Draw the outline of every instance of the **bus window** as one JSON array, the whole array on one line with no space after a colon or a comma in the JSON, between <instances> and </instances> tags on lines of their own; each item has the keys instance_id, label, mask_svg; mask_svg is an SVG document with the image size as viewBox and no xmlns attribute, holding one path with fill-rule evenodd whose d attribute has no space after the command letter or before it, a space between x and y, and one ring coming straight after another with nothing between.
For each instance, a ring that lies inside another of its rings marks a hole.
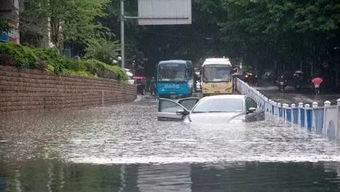
<instances>
[{"instance_id":1,"label":"bus window","mask_svg":"<svg viewBox=\"0 0 340 192\"><path fill-rule=\"evenodd\" d=\"M222 66L216 66L210 65L212 66L205 66L203 72L203 80L207 82L214 82L223 81L223 82L227 81L231 81L231 69L230 67Z\"/></svg>"},{"instance_id":2,"label":"bus window","mask_svg":"<svg viewBox=\"0 0 340 192\"><path fill-rule=\"evenodd\" d=\"M177 64L163 64L159 66L159 81L185 81L186 79L185 69L186 67L185 65Z\"/></svg>"}]
</instances>

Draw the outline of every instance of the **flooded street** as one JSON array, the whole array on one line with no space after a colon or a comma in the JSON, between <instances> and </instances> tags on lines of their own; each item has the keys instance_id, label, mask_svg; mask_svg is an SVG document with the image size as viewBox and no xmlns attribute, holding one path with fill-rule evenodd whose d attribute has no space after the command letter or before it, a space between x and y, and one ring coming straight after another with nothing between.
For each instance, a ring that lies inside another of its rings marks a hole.
<instances>
[{"instance_id":1,"label":"flooded street","mask_svg":"<svg viewBox=\"0 0 340 192\"><path fill-rule=\"evenodd\" d=\"M340 191L340 144L277 119L269 118L265 121L245 124L215 125L187 125L180 122L159 122L156 117L157 101L150 97L144 97L134 103L92 108L72 109L63 111L19 112L0 115L0 191L129 191L292 191Z\"/></svg>"}]
</instances>

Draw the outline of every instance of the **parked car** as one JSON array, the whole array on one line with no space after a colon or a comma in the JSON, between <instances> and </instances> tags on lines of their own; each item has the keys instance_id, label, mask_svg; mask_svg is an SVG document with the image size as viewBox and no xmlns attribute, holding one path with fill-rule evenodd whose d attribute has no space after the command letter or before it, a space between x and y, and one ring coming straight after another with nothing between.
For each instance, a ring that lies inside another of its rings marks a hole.
<instances>
[{"instance_id":1,"label":"parked car","mask_svg":"<svg viewBox=\"0 0 340 192\"><path fill-rule=\"evenodd\" d=\"M215 96L209 96L201 98L186 98L177 100L163 99L163 98L159 100L158 113L158 120L164 120L183 121L186 123L206 123L210 124L219 123L250 122L255 121L264 120L264 113L261 109L257 108L257 105L255 101L249 97L244 95L219 95Z\"/></svg>"}]
</instances>

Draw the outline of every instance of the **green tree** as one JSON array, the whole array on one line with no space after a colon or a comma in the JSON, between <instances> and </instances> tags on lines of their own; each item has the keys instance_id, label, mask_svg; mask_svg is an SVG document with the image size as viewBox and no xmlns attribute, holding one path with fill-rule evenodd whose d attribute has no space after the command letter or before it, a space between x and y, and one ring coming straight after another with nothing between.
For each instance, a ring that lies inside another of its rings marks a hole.
<instances>
[{"instance_id":1,"label":"green tree","mask_svg":"<svg viewBox=\"0 0 340 192\"><path fill-rule=\"evenodd\" d=\"M117 58L119 54L120 50L120 46L118 42L119 41L114 41L109 38L96 38L94 39L93 39L87 43L88 45L86 49L86 57L90 58L94 58L105 63L112 64L113 60Z\"/></svg>"},{"instance_id":2,"label":"green tree","mask_svg":"<svg viewBox=\"0 0 340 192\"><path fill-rule=\"evenodd\" d=\"M268 68L289 69L296 69L303 65L306 69L312 65L314 69L321 67L320 64L331 61L332 57L333 47L339 44L339 20L340 2L333 0L328 1L324 0L317 1L309 0L300 1L288 0L284 1L276 0L223 0L223 6L228 16L219 21L221 27L222 37L228 50L236 52L234 55L242 57L247 64L257 66L258 69L263 69L266 65Z\"/></svg>"},{"instance_id":3,"label":"green tree","mask_svg":"<svg viewBox=\"0 0 340 192\"><path fill-rule=\"evenodd\" d=\"M8 23L5 19L1 18L0 19L0 34L4 32L9 32L10 28L9 24Z\"/></svg>"},{"instance_id":4,"label":"green tree","mask_svg":"<svg viewBox=\"0 0 340 192\"><path fill-rule=\"evenodd\" d=\"M101 36L101 33L105 33L107 32L103 26L94 20L98 17L104 16L104 8L108 1L109 0L31 0L27 2L27 6L25 11L22 15L24 18L24 28L34 28L34 31L45 31L49 27L51 34L51 41L61 52L63 49L64 43L71 41L86 45L88 43L93 39Z\"/></svg>"},{"instance_id":5,"label":"green tree","mask_svg":"<svg viewBox=\"0 0 340 192\"><path fill-rule=\"evenodd\" d=\"M220 0L209 1L205 0L192 0L192 7L193 20L192 25L172 26L138 26L135 20L126 20L127 54L128 61L133 59L138 55L148 58L145 68L152 74L154 70L154 66L159 60L179 58L190 59L197 63L203 58L215 56L227 56L236 61L241 60L246 64L258 70L260 74L264 69L281 70L294 70L301 67L304 71L312 73L312 69L314 70L322 68L321 63L337 63L340 59L334 47L339 47L340 41L339 19L340 3L336 0L303 0L299 1L293 0ZM98 20L114 34L120 34L119 16L120 10L118 1L111 0L105 10L107 15ZM126 10L126 15L137 16L137 0L125 0Z\"/></svg>"}]
</instances>

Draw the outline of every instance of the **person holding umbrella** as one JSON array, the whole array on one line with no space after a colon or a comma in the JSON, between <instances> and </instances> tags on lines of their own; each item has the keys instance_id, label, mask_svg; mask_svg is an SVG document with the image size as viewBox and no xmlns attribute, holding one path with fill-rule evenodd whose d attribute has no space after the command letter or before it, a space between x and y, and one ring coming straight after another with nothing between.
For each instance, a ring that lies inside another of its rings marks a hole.
<instances>
[{"instance_id":1,"label":"person holding umbrella","mask_svg":"<svg viewBox=\"0 0 340 192\"><path fill-rule=\"evenodd\" d=\"M320 93L320 86L324 80L323 79L322 77L317 76L313 78L312 81L312 82L314 86L315 95L319 95Z\"/></svg>"},{"instance_id":2,"label":"person holding umbrella","mask_svg":"<svg viewBox=\"0 0 340 192\"><path fill-rule=\"evenodd\" d=\"M302 88L303 80L303 72L299 70L297 70L298 71L295 71L294 75L293 73L294 86L296 90L300 90Z\"/></svg>"}]
</instances>

